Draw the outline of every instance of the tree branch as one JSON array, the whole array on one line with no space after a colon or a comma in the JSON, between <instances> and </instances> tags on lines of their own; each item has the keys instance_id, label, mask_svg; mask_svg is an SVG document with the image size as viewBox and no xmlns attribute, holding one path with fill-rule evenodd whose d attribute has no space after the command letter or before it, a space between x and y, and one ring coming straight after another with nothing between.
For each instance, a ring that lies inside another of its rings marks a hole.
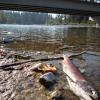
<instances>
[{"instance_id":1,"label":"tree branch","mask_svg":"<svg viewBox=\"0 0 100 100\"><path fill-rule=\"evenodd\" d=\"M1 64L0 69L8 68L7 67L20 65L25 63L34 62L42 61L46 61L59 60L63 60L62 53L60 57L53 57L47 58L33 59L27 60L13 63L4 65L2 65ZM70 57L78 56L85 53L85 51L83 51L83 52L75 54L71 54L67 56Z\"/></svg>"}]
</instances>

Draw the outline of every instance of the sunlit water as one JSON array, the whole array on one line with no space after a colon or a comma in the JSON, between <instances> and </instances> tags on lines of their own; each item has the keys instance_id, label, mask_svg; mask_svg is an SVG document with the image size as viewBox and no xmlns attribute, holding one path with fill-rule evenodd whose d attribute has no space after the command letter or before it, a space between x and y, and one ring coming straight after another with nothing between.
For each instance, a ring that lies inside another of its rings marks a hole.
<instances>
[{"instance_id":1,"label":"sunlit water","mask_svg":"<svg viewBox=\"0 0 100 100\"><path fill-rule=\"evenodd\" d=\"M54 26L32 25L0 25L0 31L9 31L13 33L11 34L7 34L14 38L14 42L6 45L7 47L15 49L31 50L35 50L40 51L38 50L49 51L54 51L55 49L59 49L60 46L67 46L65 45L72 46L76 46L78 49L79 47L92 51L100 51L100 33L100 28L90 27L78 26L80 25L74 26L69 25L63 26L65 25ZM6 35L5 37L7 37Z\"/></svg>"},{"instance_id":2,"label":"sunlit water","mask_svg":"<svg viewBox=\"0 0 100 100\"><path fill-rule=\"evenodd\" d=\"M0 25L0 33L1 45L5 46L5 47L13 50L38 51L43 51L57 53L66 53L66 51L77 52L83 51L87 51L91 53L89 53L81 55L79 58L75 58L73 61L77 66L81 66L83 69L87 69L86 70L85 74L87 78L94 86L100 95L100 77L99 79L100 73L100 28L92 27L87 27L76 25L78 26L64 25L55 26L37 25ZM4 44L3 42L3 38L6 38L10 36L15 40L10 43ZM6 35L1 33L3 32L1 31L9 31L12 33ZM59 66L55 60L54 63L57 66ZM72 100L77 100L75 99L69 99ZM69 96L69 97L73 98L70 96ZM53 63L52 61L51 63ZM85 68L84 66L85 64ZM63 82L63 79L62 80ZM63 83L64 85L64 82Z\"/></svg>"}]
</instances>

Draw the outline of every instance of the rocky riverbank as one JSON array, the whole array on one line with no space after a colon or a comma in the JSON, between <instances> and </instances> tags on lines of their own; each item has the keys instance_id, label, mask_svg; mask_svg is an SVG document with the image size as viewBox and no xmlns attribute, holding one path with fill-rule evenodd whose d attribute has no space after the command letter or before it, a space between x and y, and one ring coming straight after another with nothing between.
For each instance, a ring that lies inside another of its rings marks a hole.
<instances>
[{"instance_id":1,"label":"rocky riverbank","mask_svg":"<svg viewBox=\"0 0 100 100\"><path fill-rule=\"evenodd\" d=\"M56 60L52 61L41 62L42 61L36 62L32 62L24 63L20 65L7 67L8 68L0 68L0 100L79 100L78 97L73 94L69 89L68 82L67 84L66 76L63 72L62 69L61 60ZM89 55L83 54L82 55L75 57L74 57L72 61L78 66L81 71L85 76L88 80L88 81L92 82L92 83L100 95L100 81L99 77L100 73L99 67L100 63L99 64L100 59L93 55ZM1 62L4 60L5 62L0 64L2 65L5 64L10 64L15 62L24 61L28 59L43 58L48 58L48 56L52 56L54 54L50 54L45 52L20 52L15 51L11 52L12 51L8 51L3 54L2 52L1 58ZM41 72L32 71L31 69L35 67L33 66L40 62L43 63L50 64L54 65L56 69L56 72L53 73L55 78L55 81L47 87L43 84L41 84L40 79L41 76L45 74L45 70L44 72L39 71ZM12 55L7 58L6 59L7 55ZM89 56L92 56L90 60ZM8 63L5 63L6 61ZM98 62L97 60L98 58Z\"/></svg>"}]
</instances>

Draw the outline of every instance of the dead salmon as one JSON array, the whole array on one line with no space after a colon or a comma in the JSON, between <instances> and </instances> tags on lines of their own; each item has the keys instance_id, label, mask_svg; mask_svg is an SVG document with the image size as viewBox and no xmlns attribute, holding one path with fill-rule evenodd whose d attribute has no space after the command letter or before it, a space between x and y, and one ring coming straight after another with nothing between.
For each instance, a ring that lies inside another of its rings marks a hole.
<instances>
[{"instance_id":1,"label":"dead salmon","mask_svg":"<svg viewBox=\"0 0 100 100\"><path fill-rule=\"evenodd\" d=\"M79 100L98 100L98 96L96 91L92 86L85 78L81 73L78 68L74 65L68 57L64 55L64 57L63 55L64 59L62 63L63 67L63 70L66 75L70 89L81 99Z\"/></svg>"}]
</instances>

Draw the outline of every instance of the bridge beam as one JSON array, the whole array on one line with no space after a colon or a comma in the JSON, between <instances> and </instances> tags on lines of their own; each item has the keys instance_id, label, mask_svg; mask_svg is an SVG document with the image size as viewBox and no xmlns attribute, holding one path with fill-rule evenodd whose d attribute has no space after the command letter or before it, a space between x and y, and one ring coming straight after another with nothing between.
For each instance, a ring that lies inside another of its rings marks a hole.
<instances>
[{"instance_id":1,"label":"bridge beam","mask_svg":"<svg viewBox=\"0 0 100 100\"><path fill-rule=\"evenodd\" d=\"M68 0L0 0L0 9L3 10L17 10L26 11L41 12L56 13L69 14L73 14L88 15L95 16L99 15L100 17L100 4L94 3L81 2Z\"/></svg>"}]
</instances>

